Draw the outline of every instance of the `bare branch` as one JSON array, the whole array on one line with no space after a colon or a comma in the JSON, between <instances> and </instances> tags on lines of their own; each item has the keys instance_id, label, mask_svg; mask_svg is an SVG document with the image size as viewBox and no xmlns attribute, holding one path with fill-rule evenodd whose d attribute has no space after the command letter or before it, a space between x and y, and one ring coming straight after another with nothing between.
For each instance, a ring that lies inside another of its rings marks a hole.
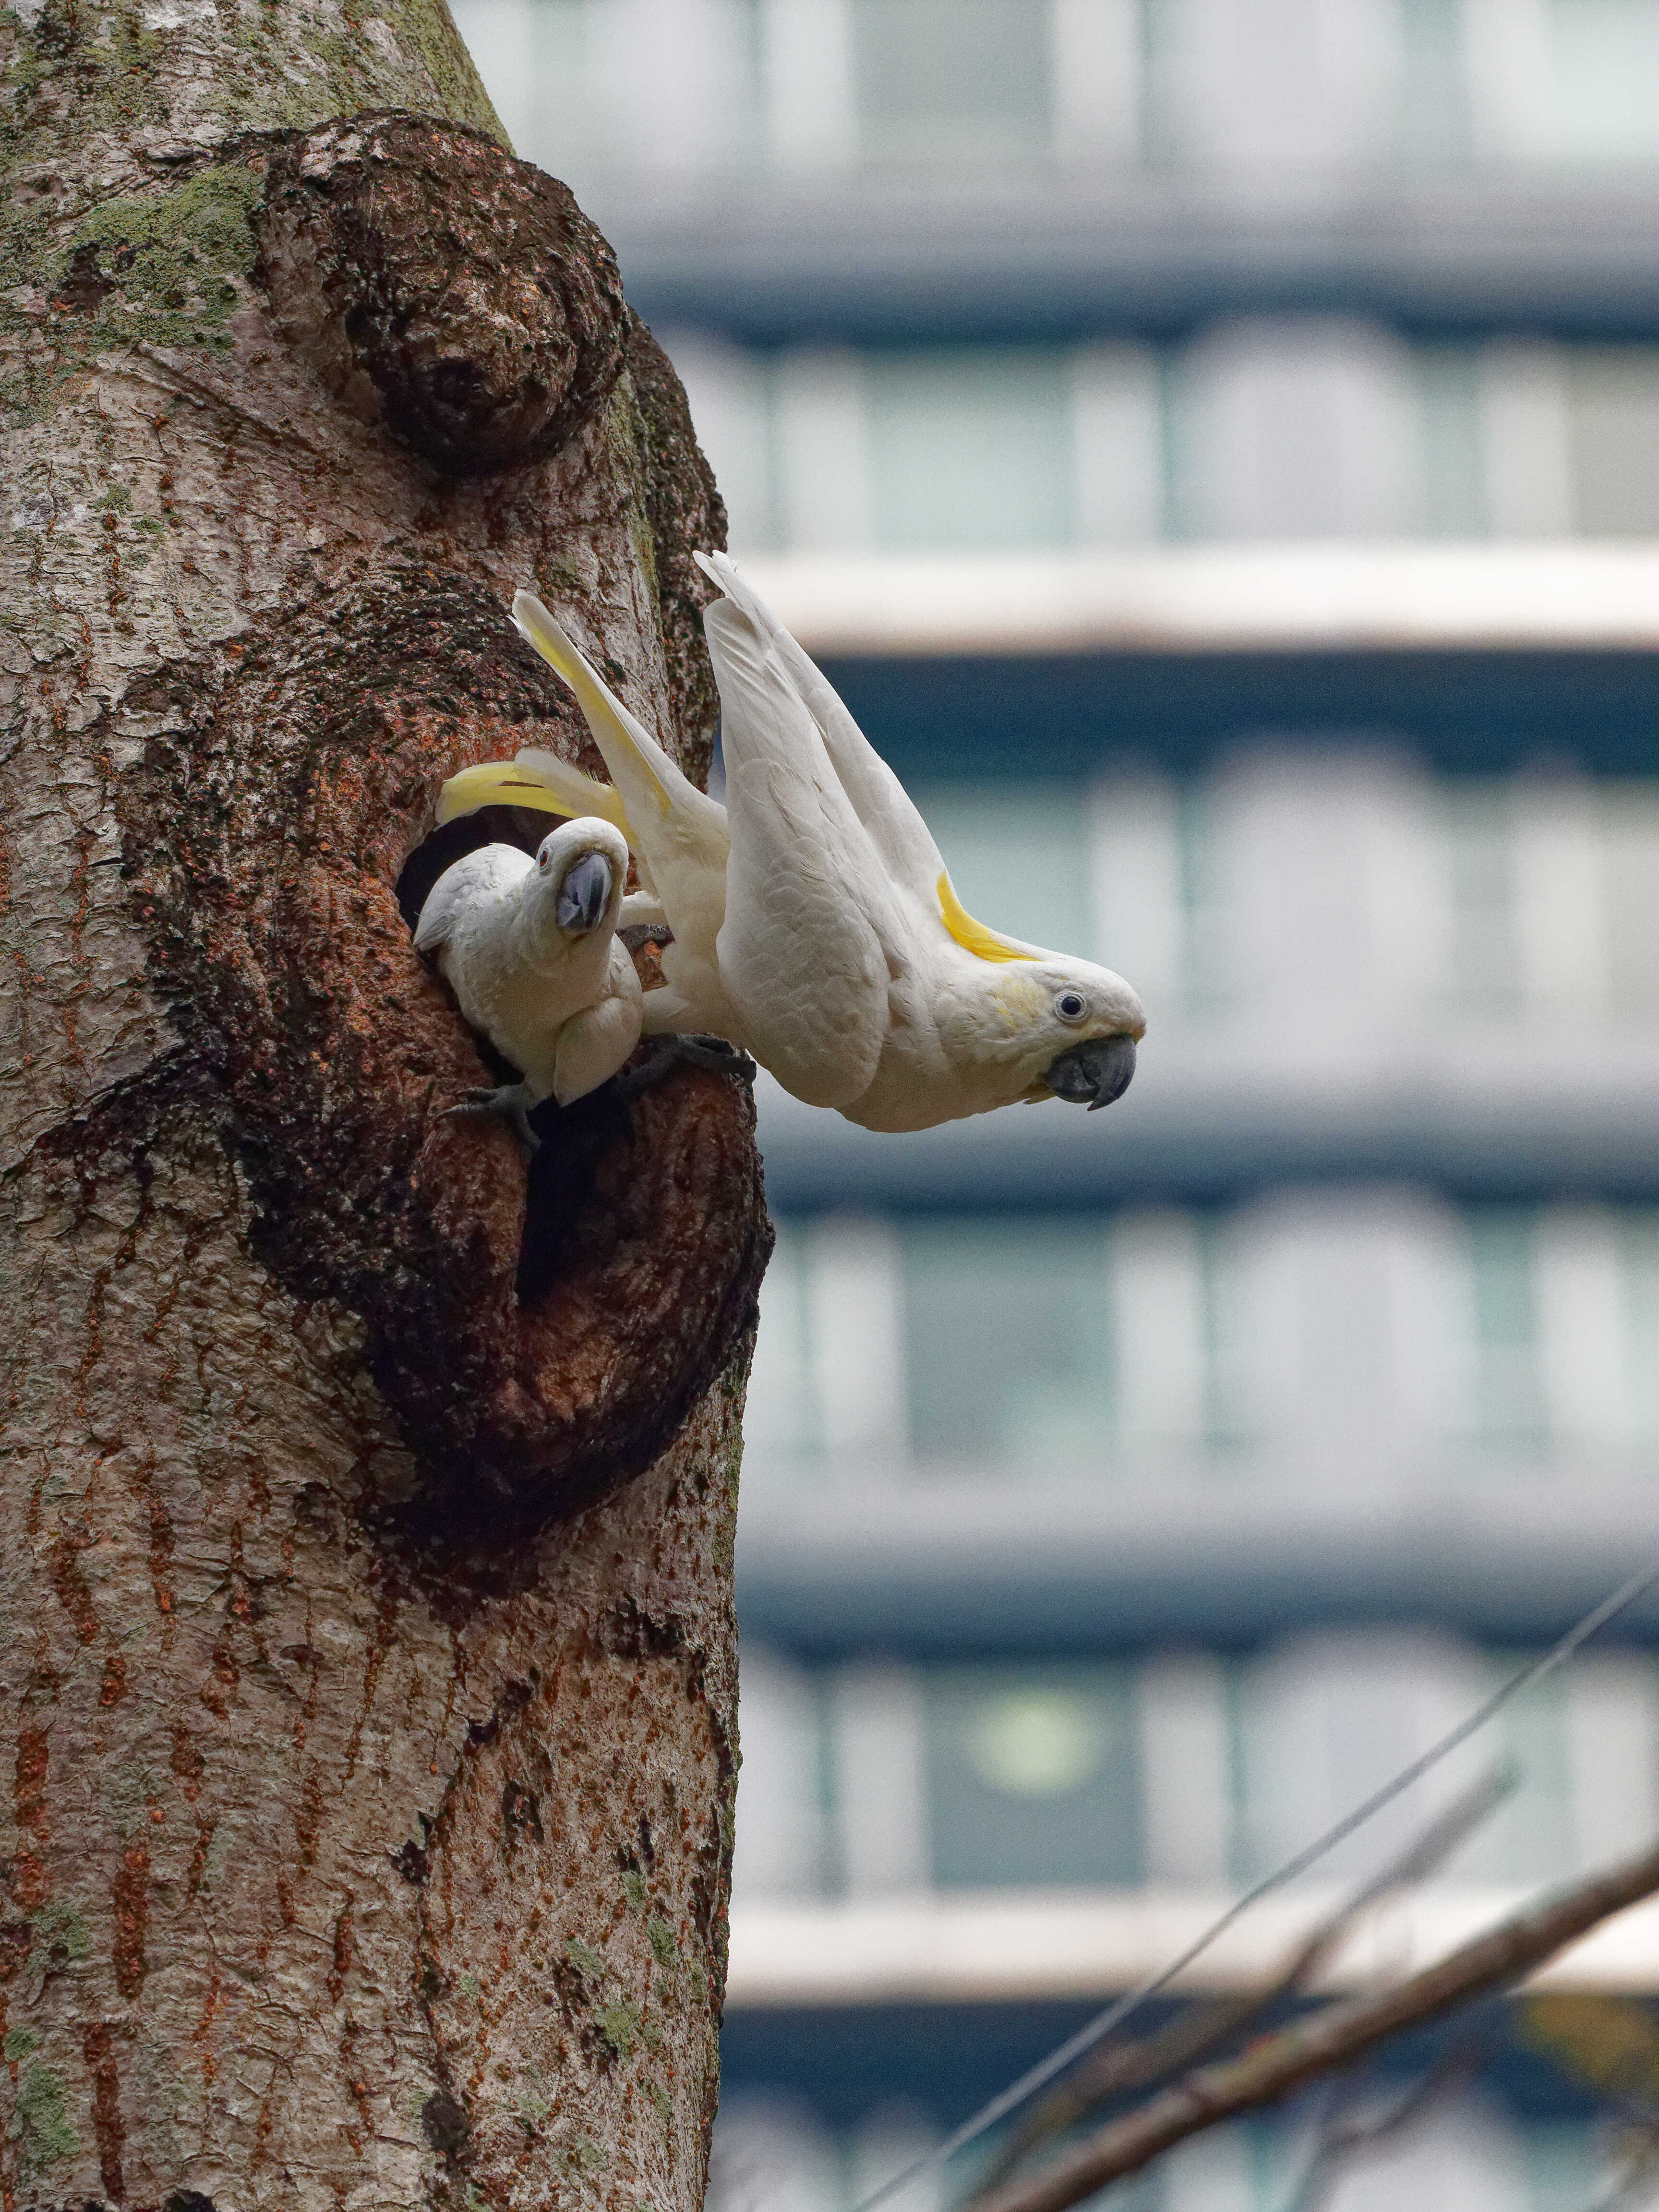
<instances>
[{"instance_id":1,"label":"bare branch","mask_svg":"<svg viewBox=\"0 0 1659 2212\"><path fill-rule=\"evenodd\" d=\"M1073 2127L1109 2099L1154 2087L1237 2039L1272 2007L1296 1992L1326 1963L1361 1913L1389 1896L1431 1874L1516 1788L1515 1768L1500 1763L1486 1771L1431 1821L1389 1863L1308 1934L1267 1984L1241 1996L1191 2008L1154 2033L1128 2043L1107 2043L1085 2057L1074 2074L1038 2102L1000 2149L981 2183L981 2194L994 2190L1041 2143Z\"/></svg>"},{"instance_id":2,"label":"bare branch","mask_svg":"<svg viewBox=\"0 0 1659 2212\"><path fill-rule=\"evenodd\" d=\"M1476 2072L1483 2053L1468 2046L1446 2054L1385 2112L1369 2118L1343 2117L1340 2103L1328 2112L1285 2212L1321 2212L1341 2175L1378 2146L1406 2133Z\"/></svg>"},{"instance_id":3,"label":"bare branch","mask_svg":"<svg viewBox=\"0 0 1659 2212\"><path fill-rule=\"evenodd\" d=\"M1036 2174L975 2198L972 2212L1064 2212L1107 2184L1137 2171L1188 2137L1249 2110L1276 2102L1306 2082L1349 2064L1387 2039L1521 1978L1596 1924L1659 1889L1659 1846L1534 1905L1382 1995L1332 2005L1260 2042L1238 2057L1191 2075L1139 2109L1115 2120Z\"/></svg>"},{"instance_id":4,"label":"bare branch","mask_svg":"<svg viewBox=\"0 0 1659 2212\"><path fill-rule=\"evenodd\" d=\"M1627 2147L1622 2170L1610 2192L1596 2201L1590 2212L1638 2212L1652 2202L1651 2189L1656 2166L1659 2166L1659 2129L1649 2128L1638 2131Z\"/></svg>"}]
</instances>

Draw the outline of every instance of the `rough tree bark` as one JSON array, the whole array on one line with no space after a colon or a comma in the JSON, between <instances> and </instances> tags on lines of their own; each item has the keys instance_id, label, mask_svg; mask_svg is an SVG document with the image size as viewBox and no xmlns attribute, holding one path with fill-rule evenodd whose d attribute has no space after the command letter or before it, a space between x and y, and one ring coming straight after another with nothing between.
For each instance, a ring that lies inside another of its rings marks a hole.
<instances>
[{"instance_id":1,"label":"rough tree bark","mask_svg":"<svg viewBox=\"0 0 1659 2212\"><path fill-rule=\"evenodd\" d=\"M696 2206L714 2102L736 1744L730 1564L742 1377L767 1231L745 1094L689 1070L635 1101L562 1116L529 1182L505 1133L441 1111L483 1073L477 1048L410 947L407 911L453 844L427 844L441 779L529 738L581 755L581 726L505 617L514 585L534 577L694 774L706 769L714 716L690 548L720 541L723 519L671 369L624 303L611 253L561 186L511 157L440 0L16 0L0 17L8 100L0 386L6 418L0 840L0 1222L5 1295L0 1630L0 2197L14 2207Z\"/></svg>"}]
</instances>

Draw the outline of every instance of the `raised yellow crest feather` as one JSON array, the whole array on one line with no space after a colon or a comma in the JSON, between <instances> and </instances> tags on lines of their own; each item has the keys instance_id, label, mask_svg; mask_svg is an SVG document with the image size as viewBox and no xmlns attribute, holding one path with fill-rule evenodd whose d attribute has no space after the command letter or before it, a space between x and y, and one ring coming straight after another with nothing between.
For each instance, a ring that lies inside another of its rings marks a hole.
<instances>
[{"instance_id":1,"label":"raised yellow crest feather","mask_svg":"<svg viewBox=\"0 0 1659 2212\"><path fill-rule=\"evenodd\" d=\"M961 904L951 884L947 872L941 872L937 888L942 915L947 930L954 940L978 957L991 963L1028 962L1036 957L1017 946L969 915Z\"/></svg>"}]
</instances>

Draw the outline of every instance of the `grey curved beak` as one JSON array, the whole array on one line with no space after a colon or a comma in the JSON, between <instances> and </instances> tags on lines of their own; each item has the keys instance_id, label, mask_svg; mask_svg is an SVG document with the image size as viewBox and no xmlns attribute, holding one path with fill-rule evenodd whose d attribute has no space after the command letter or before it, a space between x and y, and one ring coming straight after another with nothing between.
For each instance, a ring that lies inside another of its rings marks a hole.
<instances>
[{"instance_id":1,"label":"grey curved beak","mask_svg":"<svg viewBox=\"0 0 1659 2212\"><path fill-rule=\"evenodd\" d=\"M1127 1089L1136 1067L1136 1048L1133 1037L1121 1034L1085 1041L1062 1053L1046 1070L1042 1079L1055 1096L1073 1103L1085 1103L1091 1111L1115 1102Z\"/></svg>"},{"instance_id":2,"label":"grey curved beak","mask_svg":"<svg viewBox=\"0 0 1659 2212\"><path fill-rule=\"evenodd\" d=\"M604 854L591 851L577 860L566 874L556 898L556 915L559 927L569 935L589 934L599 925L610 901L614 880L611 865Z\"/></svg>"}]
</instances>

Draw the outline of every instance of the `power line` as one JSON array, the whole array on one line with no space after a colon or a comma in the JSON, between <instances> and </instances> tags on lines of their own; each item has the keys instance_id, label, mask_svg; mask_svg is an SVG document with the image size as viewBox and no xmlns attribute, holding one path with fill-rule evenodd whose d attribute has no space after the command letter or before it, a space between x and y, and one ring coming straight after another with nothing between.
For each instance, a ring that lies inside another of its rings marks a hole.
<instances>
[{"instance_id":1,"label":"power line","mask_svg":"<svg viewBox=\"0 0 1659 2212\"><path fill-rule=\"evenodd\" d=\"M860 2203L855 2212L873 2212L908 2183L944 2165L1128 2020L1197 1960L1255 1904L1306 1871L1484 1727L1513 1698L1568 1663L1589 1638L1659 1581L1659 1559L1656 1559L1584 1615L1552 1649L1513 1674L1478 1708L1340 1820L1237 1898L1206 1930L1164 1968L1116 2001L988 2102L940 2144L905 2167Z\"/></svg>"}]
</instances>

